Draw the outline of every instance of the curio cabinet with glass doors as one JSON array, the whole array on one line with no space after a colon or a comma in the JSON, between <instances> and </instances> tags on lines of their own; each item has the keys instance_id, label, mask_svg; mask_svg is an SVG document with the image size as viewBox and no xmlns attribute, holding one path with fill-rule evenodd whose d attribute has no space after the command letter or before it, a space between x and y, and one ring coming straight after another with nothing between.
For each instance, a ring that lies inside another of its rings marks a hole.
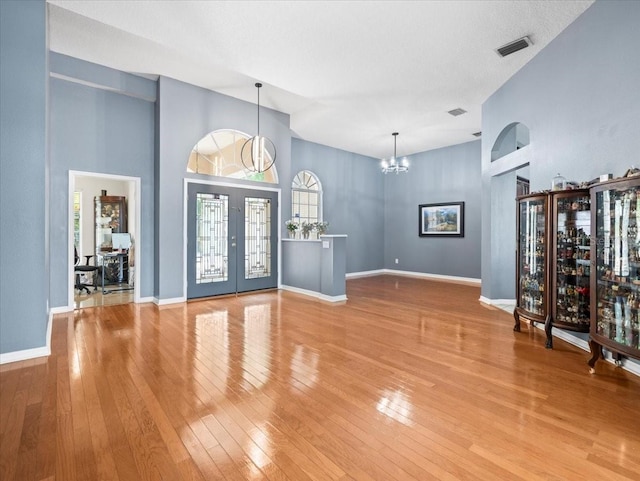
<instances>
[{"instance_id":1,"label":"curio cabinet with glass doors","mask_svg":"<svg viewBox=\"0 0 640 481\"><path fill-rule=\"evenodd\" d=\"M546 347L553 348L552 327L581 332L589 332L590 322L590 238L591 234L590 199L588 190L564 190L527 195L517 198L517 306L514 312L515 323L514 330L520 332L520 319L524 318L531 323L545 323Z\"/></svg>"},{"instance_id":2,"label":"curio cabinet with glass doors","mask_svg":"<svg viewBox=\"0 0 640 481\"><path fill-rule=\"evenodd\" d=\"M515 324L514 331L520 331L520 321L522 317L532 322L546 322L549 316L548 287L548 196L544 194L533 194L519 197L517 201L517 233L516 256L517 303L514 313Z\"/></svg>"},{"instance_id":3,"label":"curio cabinet with glass doors","mask_svg":"<svg viewBox=\"0 0 640 481\"><path fill-rule=\"evenodd\" d=\"M590 345L593 357L588 362L592 373L597 360L602 356L602 347L612 352L615 362L620 363L623 356L640 359L640 178L628 178L599 184L591 188L592 221L595 235L591 238L592 265L592 283Z\"/></svg>"}]
</instances>

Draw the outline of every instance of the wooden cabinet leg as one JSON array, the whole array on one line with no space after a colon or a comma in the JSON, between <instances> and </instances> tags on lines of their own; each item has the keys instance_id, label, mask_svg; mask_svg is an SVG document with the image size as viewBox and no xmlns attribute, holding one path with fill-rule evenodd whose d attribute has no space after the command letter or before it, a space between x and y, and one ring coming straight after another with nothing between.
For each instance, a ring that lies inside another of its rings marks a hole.
<instances>
[{"instance_id":1,"label":"wooden cabinet leg","mask_svg":"<svg viewBox=\"0 0 640 481\"><path fill-rule=\"evenodd\" d=\"M546 341L545 347L548 349L553 349L552 330L551 316L547 316L546 320L545 321L545 333L547 338Z\"/></svg>"},{"instance_id":2,"label":"wooden cabinet leg","mask_svg":"<svg viewBox=\"0 0 640 481\"><path fill-rule=\"evenodd\" d=\"M521 330L520 321L520 317L518 313L517 309L518 308L514 309L513 315L515 320L515 324L513 330L513 331L518 332L522 331Z\"/></svg>"},{"instance_id":3,"label":"wooden cabinet leg","mask_svg":"<svg viewBox=\"0 0 640 481\"><path fill-rule=\"evenodd\" d=\"M623 355L617 352L612 353L615 365L618 367L622 366L623 362Z\"/></svg>"},{"instance_id":4,"label":"wooden cabinet leg","mask_svg":"<svg viewBox=\"0 0 640 481\"><path fill-rule=\"evenodd\" d=\"M590 367L590 373L593 374L595 373L595 365L598 359L603 356L602 350L602 346L596 342L592 339L590 339L589 344L592 355L591 359L587 362Z\"/></svg>"}]
</instances>

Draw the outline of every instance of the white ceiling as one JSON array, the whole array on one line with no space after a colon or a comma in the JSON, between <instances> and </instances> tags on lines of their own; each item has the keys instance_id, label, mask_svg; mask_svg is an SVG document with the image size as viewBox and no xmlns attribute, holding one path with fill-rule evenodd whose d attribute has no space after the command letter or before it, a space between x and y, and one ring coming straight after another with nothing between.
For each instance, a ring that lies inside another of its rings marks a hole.
<instances>
[{"instance_id":1,"label":"white ceiling","mask_svg":"<svg viewBox=\"0 0 640 481\"><path fill-rule=\"evenodd\" d=\"M50 50L132 73L167 76L255 103L257 94L254 82L261 81L260 104L290 114L293 135L310 141L374 157L387 157L393 152L393 132L398 130L398 156L475 140L471 134L481 130L481 106L484 101L592 4L594 0L546 1L469 0L417 1L183 1L161 0L129 1L49 0ZM529 36L534 45L505 58L498 56L494 49L523 36ZM446 112L459 106L469 113L455 118Z\"/></svg>"}]
</instances>

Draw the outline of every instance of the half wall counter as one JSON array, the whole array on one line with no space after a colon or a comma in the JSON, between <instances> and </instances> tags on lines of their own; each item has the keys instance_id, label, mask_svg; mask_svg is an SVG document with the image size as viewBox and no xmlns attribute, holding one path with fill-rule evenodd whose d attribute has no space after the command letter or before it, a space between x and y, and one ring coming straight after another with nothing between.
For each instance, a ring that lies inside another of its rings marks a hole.
<instances>
[{"instance_id":1,"label":"half wall counter","mask_svg":"<svg viewBox=\"0 0 640 481\"><path fill-rule=\"evenodd\" d=\"M346 235L321 235L319 239L282 239L282 289L289 290L313 296L331 302L346 301Z\"/></svg>"}]
</instances>

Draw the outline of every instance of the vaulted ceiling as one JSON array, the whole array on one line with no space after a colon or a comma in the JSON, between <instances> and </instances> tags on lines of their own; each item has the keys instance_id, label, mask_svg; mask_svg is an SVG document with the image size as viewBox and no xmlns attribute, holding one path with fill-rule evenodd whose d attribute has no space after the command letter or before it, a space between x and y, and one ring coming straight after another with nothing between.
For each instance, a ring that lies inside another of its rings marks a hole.
<instances>
[{"instance_id":1,"label":"vaulted ceiling","mask_svg":"<svg viewBox=\"0 0 640 481\"><path fill-rule=\"evenodd\" d=\"M396 1L96 1L48 0L50 46L51 50L124 71L151 76L163 75L255 103L255 81L262 82L260 105L290 114L293 135L310 141L374 157L388 156L394 147L391 133L398 130L398 156L475 140L472 134L481 130L481 107L483 102L591 5L593 0L549 1L466 0ZM533 45L504 58L495 53L497 48L527 35ZM455 117L446 113L459 107L468 113Z\"/></svg>"}]
</instances>

